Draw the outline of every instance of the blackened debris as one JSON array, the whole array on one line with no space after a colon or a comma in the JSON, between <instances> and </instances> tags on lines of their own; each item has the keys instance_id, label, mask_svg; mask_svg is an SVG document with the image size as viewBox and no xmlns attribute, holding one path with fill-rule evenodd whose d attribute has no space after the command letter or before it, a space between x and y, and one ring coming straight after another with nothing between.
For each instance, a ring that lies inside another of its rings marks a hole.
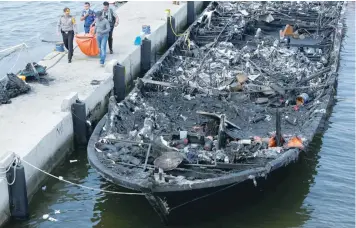
<instances>
[{"instance_id":1,"label":"blackened debris","mask_svg":"<svg viewBox=\"0 0 356 228\"><path fill-rule=\"evenodd\" d=\"M123 140L128 140L136 144L152 144L150 152L130 146L126 150L110 148L110 159L115 163L108 163L103 155L103 162L127 175L137 175L136 179L148 186L148 182L158 184L180 184L199 181L257 167L263 167L270 161L281 157L292 148L304 148L312 138L329 101L336 75L331 71L335 68L338 51L334 49L335 34L342 2L214 2L190 30L188 35L180 39L167 53L146 75L124 101L117 103L114 98L110 98L108 117L101 136L101 143L112 145L114 140L118 146L127 145ZM156 172L155 160L162 167L171 167L173 159L167 159L164 165L164 158L170 152L179 153L182 157L177 160L176 168L163 172L166 178L162 178L162 170ZM277 128L281 138L281 145L276 144L276 108L279 108L280 118ZM296 98L301 94L308 94L308 102L301 105L296 103ZM148 172L143 169L147 153L149 154L147 164Z\"/></svg>"}]
</instances>

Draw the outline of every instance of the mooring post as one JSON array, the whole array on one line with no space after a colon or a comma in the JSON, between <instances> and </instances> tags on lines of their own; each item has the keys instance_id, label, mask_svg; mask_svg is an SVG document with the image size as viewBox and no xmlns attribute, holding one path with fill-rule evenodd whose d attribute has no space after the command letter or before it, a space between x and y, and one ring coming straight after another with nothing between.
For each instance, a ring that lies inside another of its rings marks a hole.
<instances>
[{"instance_id":1,"label":"mooring post","mask_svg":"<svg viewBox=\"0 0 356 228\"><path fill-rule=\"evenodd\" d=\"M168 16L167 19L167 46L168 48L172 46L175 42L176 41L176 37L174 33L175 31L176 26L175 19L173 16Z\"/></svg>"},{"instance_id":2,"label":"mooring post","mask_svg":"<svg viewBox=\"0 0 356 228\"><path fill-rule=\"evenodd\" d=\"M78 100L76 100L76 102L72 104L71 111L72 111L73 127L74 135L74 139L76 146L82 147L87 145L87 133L86 112L86 107L85 103Z\"/></svg>"},{"instance_id":3,"label":"mooring post","mask_svg":"<svg viewBox=\"0 0 356 228\"><path fill-rule=\"evenodd\" d=\"M113 69L114 75L113 73L114 89L114 94L117 102L123 101L126 95L126 84L125 67L122 65L118 64L114 66L114 71Z\"/></svg>"},{"instance_id":4,"label":"mooring post","mask_svg":"<svg viewBox=\"0 0 356 228\"><path fill-rule=\"evenodd\" d=\"M150 40L146 38L142 40L141 51L141 76L142 76L150 69L151 65L151 40Z\"/></svg>"},{"instance_id":5,"label":"mooring post","mask_svg":"<svg viewBox=\"0 0 356 228\"><path fill-rule=\"evenodd\" d=\"M194 24L195 18L195 8L194 1L187 1L187 26L190 26L193 22Z\"/></svg>"},{"instance_id":6,"label":"mooring post","mask_svg":"<svg viewBox=\"0 0 356 228\"><path fill-rule=\"evenodd\" d=\"M24 167L19 163L12 163L10 168L7 174L7 180L10 184L8 185L9 199L10 212L12 217L20 220L24 220L29 218L29 210L27 194L27 190Z\"/></svg>"},{"instance_id":7,"label":"mooring post","mask_svg":"<svg viewBox=\"0 0 356 228\"><path fill-rule=\"evenodd\" d=\"M276 145L277 147L282 146L282 144L281 139L282 141L281 132L281 118L280 113L278 107L276 110Z\"/></svg>"}]
</instances>

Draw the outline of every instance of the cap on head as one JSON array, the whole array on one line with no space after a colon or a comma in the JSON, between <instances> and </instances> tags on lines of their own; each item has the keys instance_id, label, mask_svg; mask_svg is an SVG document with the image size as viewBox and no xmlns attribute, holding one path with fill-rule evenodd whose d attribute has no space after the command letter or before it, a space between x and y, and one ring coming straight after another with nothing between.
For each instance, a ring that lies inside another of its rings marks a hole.
<instances>
[{"instance_id":1,"label":"cap on head","mask_svg":"<svg viewBox=\"0 0 356 228\"><path fill-rule=\"evenodd\" d=\"M102 11L98 11L95 13L97 17L101 17L102 15Z\"/></svg>"}]
</instances>

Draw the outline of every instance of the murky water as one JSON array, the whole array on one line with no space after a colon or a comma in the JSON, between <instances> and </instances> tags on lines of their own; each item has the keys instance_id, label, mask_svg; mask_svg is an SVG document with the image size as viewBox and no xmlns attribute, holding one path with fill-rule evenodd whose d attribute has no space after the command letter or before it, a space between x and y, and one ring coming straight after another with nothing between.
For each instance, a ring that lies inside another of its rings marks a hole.
<instances>
[{"instance_id":1,"label":"murky water","mask_svg":"<svg viewBox=\"0 0 356 228\"><path fill-rule=\"evenodd\" d=\"M341 54L337 95L337 101L330 118L327 131L322 135L316 136L310 151L300 162L286 169L282 175L272 179L264 191L256 194L245 192L236 199L230 199L226 207L216 206L217 201L208 201L199 207L193 209L185 208L184 210L197 219L193 220L176 215L184 225L177 225L173 227L229 227L233 228L244 227L337 227L355 227L355 102L355 3L349 2L346 23L348 27ZM50 178L45 184L45 190L39 190L35 195L30 205L31 218L27 221L21 222L12 222L6 227L118 227L122 228L135 227L158 228L163 226L157 216L144 197L138 196L120 196L95 192L79 188ZM122 190L101 179L88 163L85 151L75 151L64 163L53 171L53 175L62 176L66 179L87 186L109 190ZM53 222L42 219L43 214L48 214L59 221ZM78 159L77 163L70 163L69 159ZM55 210L60 210L60 214L55 214Z\"/></svg>"}]
</instances>

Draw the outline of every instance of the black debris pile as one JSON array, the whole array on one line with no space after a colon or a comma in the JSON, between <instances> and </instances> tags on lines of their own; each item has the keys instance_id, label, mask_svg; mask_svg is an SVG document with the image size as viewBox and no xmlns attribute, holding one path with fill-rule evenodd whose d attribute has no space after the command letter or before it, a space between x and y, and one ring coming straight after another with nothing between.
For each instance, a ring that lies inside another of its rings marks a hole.
<instances>
[{"instance_id":1,"label":"black debris pile","mask_svg":"<svg viewBox=\"0 0 356 228\"><path fill-rule=\"evenodd\" d=\"M325 3L314 2L213 2L194 27L168 51L164 59L156 64L144 78L137 80L137 87L122 101L118 104L114 97L110 98L107 121L101 134L102 143L107 144L111 140L129 140L133 142L151 144L151 155L144 150L139 154L130 153L123 155L116 146L111 148L119 158L116 161L130 163L124 167L135 165L141 169L146 160L148 166L163 169L169 162L175 173L170 178L182 183L189 180L203 179L253 167L266 165L270 161L280 157L288 151L303 150L312 138L321 118L326 112L336 75L332 70L336 65L335 33L342 3L336 2ZM191 175L197 168L199 174ZM170 158L167 152L174 152ZM206 172L214 168L214 172ZM166 160L167 164L160 164Z\"/></svg>"},{"instance_id":2,"label":"black debris pile","mask_svg":"<svg viewBox=\"0 0 356 228\"><path fill-rule=\"evenodd\" d=\"M12 103L10 99L26 93L30 91L30 86L20 78L16 76L17 75L10 73L12 74L7 74L4 78L0 80L0 104L7 104Z\"/></svg>"},{"instance_id":3,"label":"black debris pile","mask_svg":"<svg viewBox=\"0 0 356 228\"><path fill-rule=\"evenodd\" d=\"M30 82L37 82L44 85L48 85L49 79L45 77L47 74L46 67L39 64L35 62L26 64L25 69L21 70L16 74L10 73L6 76L0 79L0 104L7 104L12 103L10 99L18 96L25 93L29 92L31 88L27 83Z\"/></svg>"},{"instance_id":4,"label":"black debris pile","mask_svg":"<svg viewBox=\"0 0 356 228\"><path fill-rule=\"evenodd\" d=\"M160 72L153 75L153 80L169 82L175 84L189 83L189 87L194 87L206 92L211 92L215 90L229 92L265 90L270 94L275 90L269 86L287 88L302 86L308 86L315 90L319 89L327 79L328 63L334 60L330 55L332 48L332 42L334 38L331 34L337 24L337 20L340 7L340 3L300 3L254 2L241 4L226 2L219 2L214 9L210 9L202 18L199 25L190 30L189 43L186 38L176 47L162 64ZM291 18L295 19L294 26L290 26ZM314 77L315 74L321 74L321 77ZM224 17L218 12L224 12Z\"/></svg>"}]
</instances>

